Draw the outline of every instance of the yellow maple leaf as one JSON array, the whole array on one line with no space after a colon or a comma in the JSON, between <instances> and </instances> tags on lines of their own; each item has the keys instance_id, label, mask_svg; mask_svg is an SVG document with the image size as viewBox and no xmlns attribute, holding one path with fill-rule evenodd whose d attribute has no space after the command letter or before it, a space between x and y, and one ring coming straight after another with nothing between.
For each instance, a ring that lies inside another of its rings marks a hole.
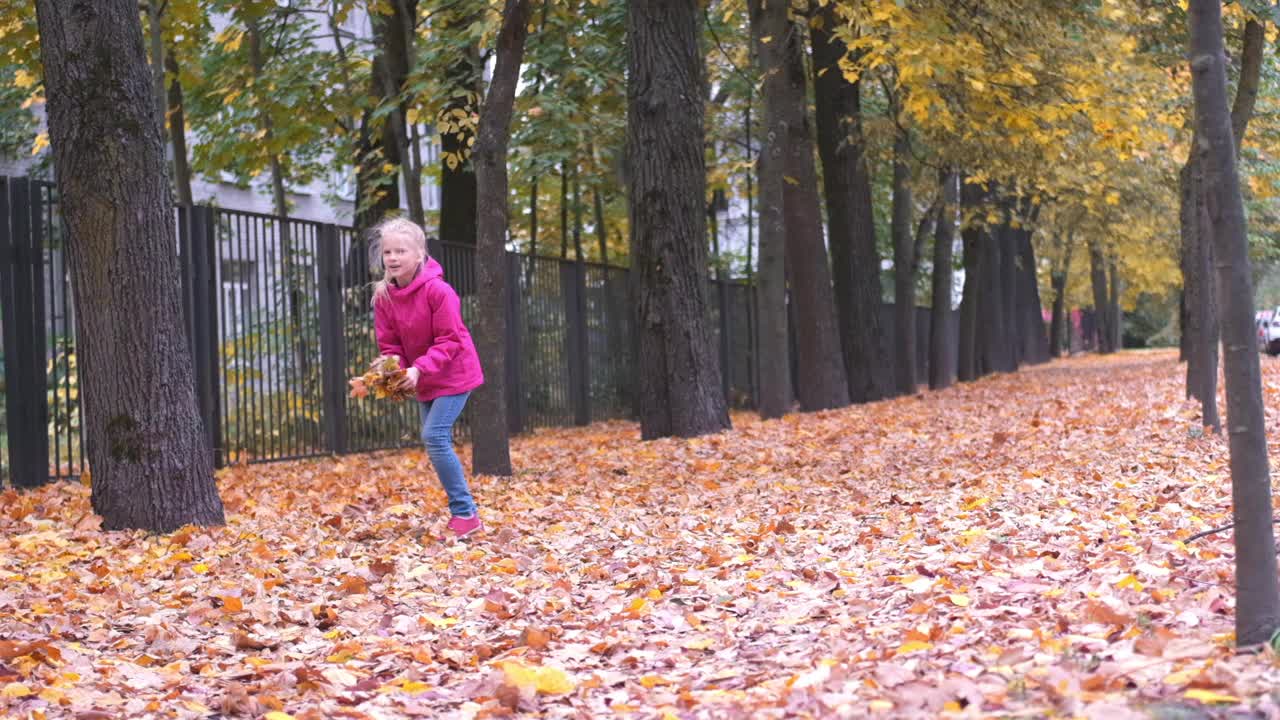
<instances>
[{"instance_id":1,"label":"yellow maple leaf","mask_svg":"<svg viewBox=\"0 0 1280 720\"><path fill-rule=\"evenodd\" d=\"M531 666L515 661L506 661L501 664L502 670L508 682L522 689L531 688L541 694L550 695L567 694L577 686L562 669L548 666Z\"/></svg>"},{"instance_id":2,"label":"yellow maple leaf","mask_svg":"<svg viewBox=\"0 0 1280 720\"><path fill-rule=\"evenodd\" d=\"M1195 700L1205 703L1227 703L1232 704L1241 702L1240 698L1230 695L1220 693L1210 690L1198 688L1193 688L1185 691L1184 697L1188 699Z\"/></svg>"},{"instance_id":3,"label":"yellow maple leaf","mask_svg":"<svg viewBox=\"0 0 1280 720\"><path fill-rule=\"evenodd\" d=\"M896 651L895 655L901 655L916 651L933 649L932 643L918 640L911 640L902 644Z\"/></svg>"},{"instance_id":4,"label":"yellow maple leaf","mask_svg":"<svg viewBox=\"0 0 1280 720\"><path fill-rule=\"evenodd\" d=\"M16 699L29 696L33 694L32 690L22 683L17 682L13 682L4 686L0 691L0 696Z\"/></svg>"}]
</instances>

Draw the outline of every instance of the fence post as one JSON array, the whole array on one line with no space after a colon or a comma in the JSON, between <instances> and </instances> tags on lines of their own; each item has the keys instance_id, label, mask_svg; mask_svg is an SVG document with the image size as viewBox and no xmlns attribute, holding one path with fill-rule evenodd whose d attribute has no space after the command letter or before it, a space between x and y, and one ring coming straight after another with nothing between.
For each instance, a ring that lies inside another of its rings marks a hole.
<instances>
[{"instance_id":1,"label":"fence post","mask_svg":"<svg viewBox=\"0 0 1280 720\"><path fill-rule=\"evenodd\" d=\"M190 288L192 343L197 401L216 468L224 465L226 457L223 439L218 371L220 363L220 338L218 322L219 295L218 288L218 259L215 211L209 206L193 206L189 211L190 224L188 229Z\"/></svg>"},{"instance_id":2,"label":"fence post","mask_svg":"<svg viewBox=\"0 0 1280 720\"><path fill-rule=\"evenodd\" d=\"M187 336L188 348L194 358L195 349L194 344L195 333L194 326L194 308L193 253L191 236L192 210L190 206L176 205L178 244L179 274L184 327Z\"/></svg>"},{"instance_id":3,"label":"fence post","mask_svg":"<svg viewBox=\"0 0 1280 720\"><path fill-rule=\"evenodd\" d=\"M43 243L40 231L41 205L32 192L39 192L27 178L11 178L6 181L0 197L0 300L3 304L4 343L6 351L5 376L11 482L18 487L36 487L50 480L48 432L48 410L43 275Z\"/></svg>"},{"instance_id":4,"label":"fence post","mask_svg":"<svg viewBox=\"0 0 1280 720\"><path fill-rule=\"evenodd\" d=\"M730 384L730 372L731 324L729 320L730 311L727 282L720 277L721 272L718 266L714 283L717 289L717 295L719 306L718 318L719 322L719 360L722 385L722 390L727 406L731 406Z\"/></svg>"},{"instance_id":5,"label":"fence post","mask_svg":"<svg viewBox=\"0 0 1280 720\"><path fill-rule=\"evenodd\" d=\"M522 321L520 284L521 276L519 264L520 256L513 252L507 252L506 341L505 359L508 424L508 431L512 436L523 432L525 424L525 401L522 380L522 361L523 357L522 336Z\"/></svg>"},{"instance_id":6,"label":"fence post","mask_svg":"<svg viewBox=\"0 0 1280 720\"><path fill-rule=\"evenodd\" d=\"M562 262L560 266L562 295L564 299L567 329L566 338L566 352L568 359L570 404L574 412L575 424L586 425L590 423L589 390L587 339L585 316L585 266L581 261Z\"/></svg>"},{"instance_id":7,"label":"fence post","mask_svg":"<svg viewBox=\"0 0 1280 720\"><path fill-rule=\"evenodd\" d=\"M759 348L757 320L758 316L757 293L753 278L748 276L745 291L746 298L745 305L747 320L747 332L748 358L747 375L752 408L759 409L759 375L758 370Z\"/></svg>"},{"instance_id":8,"label":"fence post","mask_svg":"<svg viewBox=\"0 0 1280 720\"><path fill-rule=\"evenodd\" d=\"M22 423L14 423L17 405L15 394L19 385L17 378L16 353L16 310L13 283L15 261L10 226L9 178L0 175L0 329L3 333L0 337L0 358L3 362L6 415L9 419L3 431L6 436L6 448L23 447L20 434L23 430ZM9 472L5 475L4 466L0 464L0 486L4 486L6 477L13 478L13 453L11 449L8 454Z\"/></svg>"},{"instance_id":9,"label":"fence post","mask_svg":"<svg viewBox=\"0 0 1280 720\"><path fill-rule=\"evenodd\" d=\"M319 226L317 241L320 301L319 305L323 406L323 422L328 451L340 455L348 451L348 429L346 401L346 363L345 340L343 333L342 264L340 244L336 226L330 223Z\"/></svg>"}]
</instances>

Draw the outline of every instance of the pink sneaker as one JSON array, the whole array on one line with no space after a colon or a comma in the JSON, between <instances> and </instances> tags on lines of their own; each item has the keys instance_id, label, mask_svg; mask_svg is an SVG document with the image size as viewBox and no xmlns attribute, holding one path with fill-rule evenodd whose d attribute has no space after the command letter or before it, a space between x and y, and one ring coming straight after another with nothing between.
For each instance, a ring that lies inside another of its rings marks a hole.
<instances>
[{"instance_id":1,"label":"pink sneaker","mask_svg":"<svg viewBox=\"0 0 1280 720\"><path fill-rule=\"evenodd\" d=\"M456 538L462 538L483 529L482 523L477 514L467 518L456 516L452 517L447 526L449 530L453 532Z\"/></svg>"}]
</instances>

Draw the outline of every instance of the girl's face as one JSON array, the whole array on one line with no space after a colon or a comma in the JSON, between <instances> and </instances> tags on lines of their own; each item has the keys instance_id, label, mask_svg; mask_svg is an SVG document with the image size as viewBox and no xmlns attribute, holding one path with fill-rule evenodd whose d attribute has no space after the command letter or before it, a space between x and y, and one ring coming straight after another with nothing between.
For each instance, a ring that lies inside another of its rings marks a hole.
<instances>
[{"instance_id":1,"label":"girl's face","mask_svg":"<svg viewBox=\"0 0 1280 720\"><path fill-rule=\"evenodd\" d=\"M383 266L390 278L395 280L397 285L403 286L414 277L418 267L424 259L421 249L417 247L413 240L403 234L391 233L383 236L381 240L381 252Z\"/></svg>"}]
</instances>

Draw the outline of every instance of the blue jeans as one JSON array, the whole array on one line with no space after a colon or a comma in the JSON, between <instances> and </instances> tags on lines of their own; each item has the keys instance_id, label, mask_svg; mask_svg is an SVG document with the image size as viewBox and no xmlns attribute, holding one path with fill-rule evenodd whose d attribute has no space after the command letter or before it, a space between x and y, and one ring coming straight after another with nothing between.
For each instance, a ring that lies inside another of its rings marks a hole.
<instances>
[{"instance_id":1,"label":"blue jeans","mask_svg":"<svg viewBox=\"0 0 1280 720\"><path fill-rule=\"evenodd\" d=\"M476 507L468 486L462 466L453 448L452 441L453 426L463 409L471 393L467 392L457 395L439 397L431 401L421 402L422 431L421 436L429 457L449 500L449 509L453 516L469 517L476 514Z\"/></svg>"}]
</instances>

